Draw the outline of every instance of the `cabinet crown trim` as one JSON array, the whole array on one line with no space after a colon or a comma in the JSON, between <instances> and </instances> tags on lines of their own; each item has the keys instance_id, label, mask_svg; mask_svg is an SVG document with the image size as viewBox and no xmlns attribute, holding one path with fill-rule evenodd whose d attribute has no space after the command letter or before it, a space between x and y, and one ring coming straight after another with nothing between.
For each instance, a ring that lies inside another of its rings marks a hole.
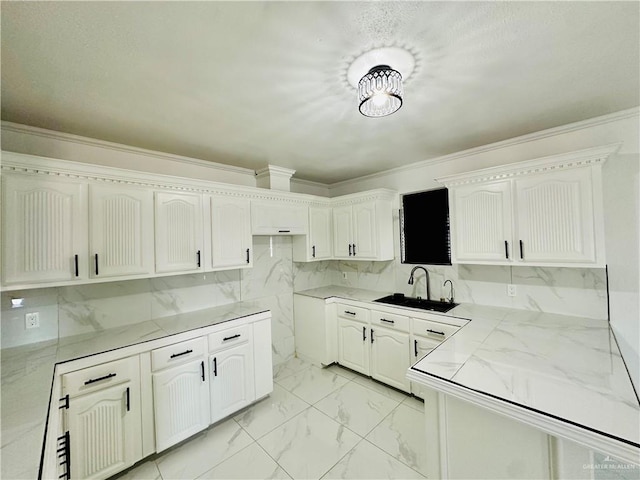
<instances>
[{"instance_id":1,"label":"cabinet crown trim","mask_svg":"<svg viewBox=\"0 0 640 480\"><path fill-rule=\"evenodd\" d=\"M620 149L622 142L613 144L556 155L548 156L526 161L491 167L463 173L437 178L436 181L449 187L507 179L522 176L596 165L600 165Z\"/></svg>"}]
</instances>

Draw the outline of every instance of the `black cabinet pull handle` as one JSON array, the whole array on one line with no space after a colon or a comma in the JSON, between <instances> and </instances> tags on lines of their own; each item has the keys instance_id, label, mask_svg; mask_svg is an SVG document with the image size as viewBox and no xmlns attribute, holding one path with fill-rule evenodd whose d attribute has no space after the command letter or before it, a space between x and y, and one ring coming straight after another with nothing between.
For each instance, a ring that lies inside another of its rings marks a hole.
<instances>
[{"instance_id":1,"label":"black cabinet pull handle","mask_svg":"<svg viewBox=\"0 0 640 480\"><path fill-rule=\"evenodd\" d=\"M394 320L389 320L384 318L380 318L381 321L384 322L392 324L396 323L395 322Z\"/></svg>"},{"instance_id":2,"label":"black cabinet pull handle","mask_svg":"<svg viewBox=\"0 0 640 480\"><path fill-rule=\"evenodd\" d=\"M349 256L352 256L352 246L353 245L349 244Z\"/></svg>"},{"instance_id":3,"label":"black cabinet pull handle","mask_svg":"<svg viewBox=\"0 0 640 480\"><path fill-rule=\"evenodd\" d=\"M427 332L436 334L441 335L443 335L444 337L445 333L444 332L432 330L433 329L427 329Z\"/></svg>"},{"instance_id":4,"label":"black cabinet pull handle","mask_svg":"<svg viewBox=\"0 0 640 480\"><path fill-rule=\"evenodd\" d=\"M356 256L356 246L355 244L351 245L353 246L353 256Z\"/></svg>"},{"instance_id":5,"label":"black cabinet pull handle","mask_svg":"<svg viewBox=\"0 0 640 480\"><path fill-rule=\"evenodd\" d=\"M248 247L246 250L246 263L250 263L250 250Z\"/></svg>"},{"instance_id":6,"label":"black cabinet pull handle","mask_svg":"<svg viewBox=\"0 0 640 480\"><path fill-rule=\"evenodd\" d=\"M201 376L203 383L205 380L205 368L204 361L202 361L201 364Z\"/></svg>"},{"instance_id":7,"label":"black cabinet pull handle","mask_svg":"<svg viewBox=\"0 0 640 480\"><path fill-rule=\"evenodd\" d=\"M279 233L290 233L290 230L278 230Z\"/></svg>"},{"instance_id":8,"label":"black cabinet pull handle","mask_svg":"<svg viewBox=\"0 0 640 480\"><path fill-rule=\"evenodd\" d=\"M362 329L363 338L363 342L366 341L366 327L363 326Z\"/></svg>"},{"instance_id":9,"label":"black cabinet pull handle","mask_svg":"<svg viewBox=\"0 0 640 480\"><path fill-rule=\"evenodd\" d=\"M372 335L370 336L371 340L371 344L375 343L374 342L374 331L372 328L370 334Z\"/></svg>"},{"instance_id":10,"label":"black cabinet pull handle","mask_svg":"<svg viewBox=\"0 0 640 480\"><path fill-rule=\"evenodd\" d=\"M524 259L523 248L523 241L521 240L519 241L520 251L520 258L523 259Z\"/></svg>"},{"instance_id":11,"label":"black cabinet pull handle","mask_svg":"<svg viewBox=\"0 0 640 480\"><path fill-rule=\"evenodd\" d=\"M75 255L74 256L74 261L75 277L78 277L79 275L79 258L77 254Z\"/></svg>"},{"instance_id":12,"label":"black cabinet pull handle","mask_svg":"<svg viewBox=\"0 0 640 480\"><path fill-rule=\"evenodd\" d=\"M193 352L194 351L190 349L180 353L174 354L171 355L170 358L174 358L179 357L185 355L186 355Z\"/></svg>"},{"instance_id":13,"label":"black cabinet pull handle","mask_svg":"<svg viewBox=\"0 0 640 480\"><path fill-rule=\"evenodd\" d=\"M316 256L316 249L315 245L313 246L312 247L312 257L315 258Z\"/></svg>"},{"instance_id":14,"label":"black cabinet pull handle","mask_svg":"<svg viewBox=\"0 0 640 480\"><path fill-rule=\"evenodd\" d=\"M214 357L213 362L213 371L214 377L217 377L217 357Z\"/></svg>"},{"instance_id":15,"label":"black cabinet pull handle","mask_svg":"<svg viewBox=\"0 0 640 480\"><path fill-rule=\"evenodd\" d=\"M509 259L509 255L508 242L507 240L504 241L505 247L505 255L506 259Z\"/></svg>"},{"instance_id":16,"label":"black cabinet pull handle","mask_svg":"<svg viewBox=\"0 0 640 480\"><path fill-rule=\"evenodd\" d=\"M126 392L126 410L129 411L130 411L130 389L131 388L127 387Z\"/></svg>"},{"instance_id":17,"label":"black cabinet pull handle","mask_svg":"<svg viewBox=\"0 0 640 480\"><path fill-rule=\"evenodd\" d=\"M90 379L84 382L84 385L88 385L91 384L104 380L111 378L116 377L116 373L110 373L112 374L105 375L105 376L94 379Z\"/></svg>"},{"instance_id":18,"label":"black cabinet pull handle","mask_svg":"<svg viewBox=\"0 0 640 480\"><path fill-rule=\"evenodd\" d=\"M98 255L96 252L95 257L95 274L96 276L99 275L99 266Z\"/></svg>"},{"instance_id":19,"label":"black cabinet pull handle","mask_svg":"<svg viewBox=\"0 0 640 480\"><path fill-rule=\"evenodd\" d=\"M357 314L354 312L348 311L344 311L344 313L350 315L354 316Z\"/></svg>"},{"instance_id":20,"label":"black cabinet pull handle","mask_svg":"<svg viewBox=\"0 0 640 480\"><path fill-rule=\"evenodd\" d=\"M236 334L234 335L229 337L225 337L223 338L223 342L234 339L241 337L241 334Z\"/></svg>"},{"instance_id":21,"label":"black cabinet pull handle","mask_svg":"<svg viewBox=\"0 0 640 480\"><path fill-rule=\"evenodd\" d=\"M418 343L417 339L414 339L414 355L417 359L418 353Z\"/></svg>"},{"instance_id":22,"label":"black cabinet pull handle","mask_svg":"<svg viewBox=\"0 0 640 480\"><path fill-rule=\"evenodd\" d=\"M201 252L199 249L197 252L197 267L200 268L201 266Z\"/></svg>"}]
</instances>

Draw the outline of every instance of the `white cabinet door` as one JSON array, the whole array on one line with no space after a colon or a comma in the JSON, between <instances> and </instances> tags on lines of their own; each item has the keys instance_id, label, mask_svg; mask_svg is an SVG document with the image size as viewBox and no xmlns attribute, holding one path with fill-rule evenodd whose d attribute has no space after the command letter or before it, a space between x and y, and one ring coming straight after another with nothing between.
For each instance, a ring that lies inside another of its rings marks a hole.
<instances>
[{"instance_id":1,"label":"white cabinet door","mask_svg":"<svg viewBox=\"0 0 640 480\"><path fill-rule=\"evenodd\" d=\"M153 196L152 191L130 187L108 185L90 185L90 234L91 276L95 278L131 275L151 274L154 268L153 221Z\"/></svg>"},{"instance_id":2,"label":"white cabinet door","mask_svg":"<svg viewBox=\"0 0 640 480\"><path fill-rule=\"evenodd\" d=\"M155 192L155 256L157 273L182 272L196 272L202 269L203 240L202 217L202 206L201 195L191 194Z\"/></svg>"},{"instance_id":3,"label":"white cabinet door","mask_svg":"<svg viewBox=\"0 0 640 480\"><path fill-rule=\"evenodd\" d=\"M352 207L353 225L352 256L357 259L376 259L378 255L377 241L376 202L365 202L356 204Z\"/></svg>"},{"instance_id":4,"label":"white cabinet door","mask_svg":"<svg viewBox=\"0 0 640 480\"><path fill-rule=\"evenodd\" d=\"M104 479L130 466L142 457L141 422L139 407L139 389L133 388L133 382L126 382L70 399L67 416L70 444L71 478L86 479Z\"/></svg>"},{"instance_id":5,"label":"white cabinet door","mask_svg":"<svg viewBox=\"0 0 640 480\"><path fill-rule=\"evenodd\" d=\"M220 196L212 196L210 207L211 235L211 256L208 269L215 270L233 268L252 267L251 247L252 243L251 226L251 213L249 200L231 198Z\"/></svg>"},{"instance_id":6,"label":"white cabinet door","mask_svg":"<svg viewBox=\"0 0 640 480\"><path fill-rule=\"evenodd\" d=\"M309 231L309 247L311 251L311 260L324 260L332 258L332 242L333 240L331 218L331 207L309 207L309 220L310 224Z\"/></svg>"},{"instance_id":7,"label":"white cabinet door","mask_svg":"<svg viewBox=\"0 0 640 480\"><path fill-rule=\"evenodd\" d=\"M452 243L452 260L460 262L465 261L472 261L498 263L509 263L515 254L512 242L512 216L511 185L510 181L453 188Z\"/></svg>"},{"instance_id":8,"label":"white cabinet door","mask_svg":"<svg viewBox=\"0 0 640 480\"><path fill-rule=\"evenodd\" d=\"M251 403L255 398L253 347L251 342L247 342L211 355L209 363L210 382L211 416L210 421L213 423L237 411Z\"/></svg>"},{"instance_id":9,"label":"white cabinet door","mask_svg":"<svg viewBox=\"0 0 640 480\"><path fill-rule=\"evenodd\" d=\"M335 258L345 258L347 259L352 257L352 206L333 207L333 250Z\"/></svg>"},{"instance_id":10,"label":"white cabinet door","mask_svg":"<svg viewBox=\"0 0 640 480\"><path fill-rule=\"evenodd\" d=\"M4 174L2 178L3 196L3 282L7 284L64 281L87 279L87 185L45 178Z\"/></svg>"},{"instance_id":11,"label":"white cabinet door","mask_svg":"<svg viewBox=\"0 0 640 480\"><path fill-rule=\"evenodd\" d=\"M410 383L406 376L407 371L410 366L409 333L393 331L385 328L377 327L371 327L370 333L371 345L371 377L406 392L410 392Z\"/></svg>"},{"instance_id":12,"label":"white cabinet door","mask_svg":"<svg viewBox=\"0 0 640 480\"><path fill-rule=\"evenodd\" d=\"M339 364L368 376L370 371L369 364L370 348L369 343L369 328L364 324L342 318L338 318L338 360Z\"/></svg>"},{"instance_id":13,"label":"white cabinet door","mask_svg":"<svg viewBox=\"0 0 640 480\"><path fill-rule=\"evenodd\" d=\"M205 361L200 359L159 372L152 375L153 382L156 446L156 451L159 452L208 427L210 423L209 418L210 414L209 387L205 370Z\"/></svg>"},{"instance_id":14,"label":"white cabinet door","mask_svg":"<svg viewBox=\"0 0 640 480\"><path fill-rule=\"evenodd\" d=\"M596 261L594 213L591 168L577 168L567 171L562 171L523 178L515 180L518 252L517 259L526 262L550 263L563 262L589 263Z\"/></svg>"}]
</instances>

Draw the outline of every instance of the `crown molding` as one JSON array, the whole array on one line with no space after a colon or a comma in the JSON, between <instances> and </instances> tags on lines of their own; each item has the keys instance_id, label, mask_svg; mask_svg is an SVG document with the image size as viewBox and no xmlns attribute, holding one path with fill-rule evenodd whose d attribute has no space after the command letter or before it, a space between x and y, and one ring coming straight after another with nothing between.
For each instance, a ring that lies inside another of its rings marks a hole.
<instances>
[{"instance_id":1,"label":"crown molding","mask_svg":"<svg viewBox=\"0 0 640 480\"><path fill-rule=\"evenodd\" d=\"M574 168L590 166L604 163L609 157L619 150L622 143L618 143L556 155L541 157L536 159L503 165L438 178L434 180L448 187L507 179L519 176L541 173L558 170L566 170Z\"/></svg>"},{"instance_id":2,"label":"crown molding","mask_svg":"<svg viewBox=\"0 0 640 480\"><path fill-rule=\"evenodd\" d=\"M383 171L340 182L333 183L328 185L329 189L357 183L362 181L384 177L390 174L406 172L441 163L450 162L473 156L539 140L573 132L626 119L640 116L640 106L581 121L528 134L446 155Z\"/></svg>"},{"instance_id":3,"label":"crown molding","mask_svg":"<svg viewBox=\"0 0 640 480\"><path fill-rule=\"evenodd\" d=\"M102 140L61 132L6 121L2 121L0 127L2 131L12 132L76 144L132 154L141 155L154 158L198 166L211 169L253 176L255 175L255 171L251 169L223 164L215 162L150 150Z\"/></svg>"}]
</instances>

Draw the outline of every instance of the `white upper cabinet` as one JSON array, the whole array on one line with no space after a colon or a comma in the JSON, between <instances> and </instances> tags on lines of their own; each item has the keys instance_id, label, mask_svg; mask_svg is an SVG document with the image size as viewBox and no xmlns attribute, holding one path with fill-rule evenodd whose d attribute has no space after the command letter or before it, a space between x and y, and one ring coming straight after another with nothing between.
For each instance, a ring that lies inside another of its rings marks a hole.
<instances>
[{"instance_id":1,"label":"white upper cabinet","mask_svg":"<svg viewBox=\"0 0 640 480\"><path fill-rule=\"evenodd\" d=\"M601 165L619 146L612 145L458 175L440 179L449 189L452 232L452 262L457 263L473 263L548 266L605 267L604 232L602 202Z\"/></svg>"},{"instance_id":2,"label":"white upper cabinet","mask_svg":"<svg viewBox=\"0 0 640 480\"><path fill-rule=\"evenodd\" d=\"M308 235L308 207L304 205L289 203L285 200L280 201L266 200L251 200L251 233L254 235Z\"/></svg>"},{"instance_id":3,"label":"white upper cabinet","mask_svg":"<svg viewBox=\"0 0 640 480\"><path fill-rule=\"evenodd\" d=\"M394 259L393 238L392 198L388 194L377 198L358 197L358 195L350 195L339 199L333 209L333 257L340 259L363 260L390 260Z\"/></svg>"},{"instance_id":4,"label":"white upper cabinet","mask_svg":"<svg viewBox=\"0 0 640 480\"><path fill-rule=\"evenodd\" d=\"M202 201L201 195L181 193L155 192L155 271L159 273L184 272L196 272L203 269L203 224Z\"/></svg>"},{"instance_id":5,"label":"white upper cabinet","mask_svg":"<svg viewBox=\"0 0 640 480\"><path fill-rule=\"evenodd\" d=\"M308 214L309 216L309 234L305 236L293 236L293 260L299 262L306 262L332 259L332 245L333 241L332 230L332 208L328 206L310 206Z\"/></svg>"},{"instance_id":6,"label":"white upper cabinet","mask_svg":"<svg viewBox=\"0 0 640 480\"><path fill-rule=\"evenodd\" d=\"M151 274L154 270L153 219L153 193L149 190L129 186L109 185L90 185L90 244L89 248L92 261L90 273L93 278Z\"/></svg>"},{"instance_id":7,"label":"white upper cabinet","mask_svg":"<svg viewBox=\"0 0 640 480\"><path fill-rule=\"evenodd\" d=\"M453 261L462 262L466 260L496 263L509 263L512 247L511 181L503 181L477 185L460 187L450 190L451 202L456 208L452 213L451 230L452 243L454 247Z\"/></svg>"},{"instance_id":8,"label":"white upper cabinet","mask_svg":"<svg viewBox=\"0 0 640 480\"><path fill-rule=\"evenodd\" d=\"M253 258L251 250L252 243L251 228L251 212L249 200L222 196L210 196L210 233L207 240L210 241L210 255L207 265L207 270L217 270L233 268L244 268L252 266Z\"/></svg>"},{"instance_id":9,"label":"white upper cabinet","mask_svg":"<svg viewBox=\"0 0 640 480\"><path fill-rule=\"evenodd\" d=\"M83 184L36 176L4 174L2 179L3 199L3 284L36 283L62 281L87 280L87 186Z\"/></svg>"}]
</instances>

